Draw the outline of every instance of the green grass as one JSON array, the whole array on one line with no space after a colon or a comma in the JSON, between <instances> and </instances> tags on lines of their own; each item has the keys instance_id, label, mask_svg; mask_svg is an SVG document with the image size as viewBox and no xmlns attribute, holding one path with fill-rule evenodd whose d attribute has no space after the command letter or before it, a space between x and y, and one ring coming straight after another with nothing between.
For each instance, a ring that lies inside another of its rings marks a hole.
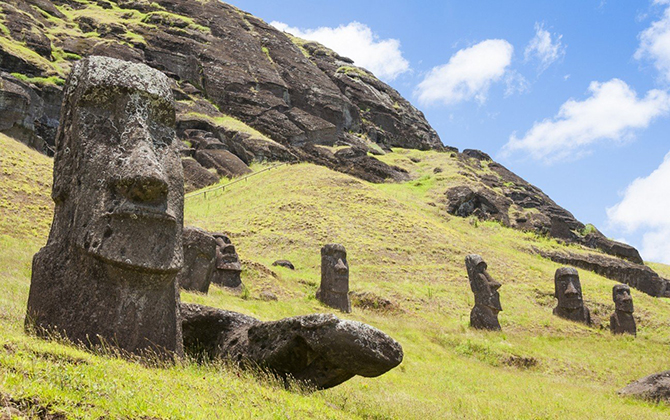
<instances>
[{"instance_id":1,"label":"green grass","mask_svg":"<svg viewBox=\"0 0 670 420\"><path fill-rule=\"evenodd\" d=\"M22 331L32 255L45 240L45 230L11 230L15 223L0 224L0 341L0 391L22 401L31 401L77 418L138 418L144 415L159 418L432 418L661 419L669 416L669 407L618 397L616 391L640 376L667 369L667 349L670 344L670 302L634 292L639 337L612 337L607 330L613 282L588 272L580 271L586 303L590 306L597 327L591 328L553 317L553 272L559 266L532 253L531 248L561 248L555 241L502 227L496 223L457 218L445 214L438 203L442 191L462 178L457 161L444 153L395 150L381 158L407 168L415 179L401 184L372 184L310 164L285 166L268 171L220 191L186 199L185 223L230 234L244 263L243 279L248 294L241 296L213 286L208 294L182 293L182 300L229 309L267 320L302 314L331 311L313 298L319 281L320 247L327 242L339 242L347 247L352 291L367 292L392 300L398 309L391 313L354 307L352 314L339 316L372 324L402 343L406 356L401 366L378 378L355 378L334 389L312 393L285 390L271 379L223 364L199 366L187 360L173 367L152 366L28 337ZM502 283L502 332L474 331L467 326L473 300L462 261L469 252L480 253L489 264L489 272ZM41 162L29 170L12 170L10 178L15 185L26 185L42 178L41 199L48 200L49 160L15 145L23 160ZM49 223L50 212L26 212L19 217ZM290 259L297 270L270 266L275 259ZM261 291L273 291L280 300L268 303L259 299ZM0 159L0 175L10 166L13 159ZM654 264L654 269L670 270L667 266ZM443 173L433 174L435 166L443 168ZM3 138L3 151L12 144Z\"/></svg>"}]
</instances>

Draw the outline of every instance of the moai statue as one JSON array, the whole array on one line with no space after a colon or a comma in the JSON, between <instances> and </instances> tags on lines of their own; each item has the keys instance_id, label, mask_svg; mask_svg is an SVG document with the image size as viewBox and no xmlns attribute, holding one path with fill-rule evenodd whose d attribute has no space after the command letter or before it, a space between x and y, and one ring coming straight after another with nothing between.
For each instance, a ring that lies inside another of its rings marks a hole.
<instances>
[{"instance_id":1,"label":"moai statue","mask_svg":"<svg viewBox=\"0 0 670 420\"><path fill-rule=\"evenodd\" d=\"M553 310L553 314L566 319L583 323L588 325L592 324L589 309L584 306L581 285L577 269L569 267L563 267L556 270L555 275L555 296L558 300L558 304Z\"/></svg>"},{"instance_id":2,"label":"moai statue","mask_svg":"<svg viewBox=\"0 0 670 420\"><path fill-rule=\"evenodd\" d=\"M610 329L613 334L629 334L636 335L636 323L633 316L634 308L629 286L624 284L618 284L613 287L613 300L615 304L615 311L610 318Z\"/></svg>"},{"instance_id":3,"label":"moai statue","mask_svg":"<svg viewBox=\"0 0 670 420\"><path fill-rule=\"evenodd\" d=\"M492 278L487 271L487 265L480 255L471 254L465 257L466 267L471 288L475 298L475 305L471 311L470 318L470 326L477 329L496 330L502 330L498 319L498 313L502 310L500 302L500 296L498 290L502 285Z\"/></svg>"},{"instance_id":4,"label":"moai statue","mask_svg":"<svg viewBox=\"0 0 670 420\"><path fill-rule=\"evenodd\" d=\"M214 236L216 243L216 259L215 270L212 281L221 286L232 288L237 288L241 287L241 264L235 248L228 236L215 232Z\"/></svg>"},{"instance_id":5,"label":"moai statue","mask_svg":"<svg viewBox=\"0 0 670 420\"><path fill-rule=\"evenodd\" d=\"M331 307L348 313L351 312L351 305L349 297L349 268L346 257L346 251L344 247L338 244L328 244L321 248L321 283L319 288L316 293L316 298L323 303Z\"/></svg>"},{"instance_id":6,"label":"moai statue","mask_svg":"<svg viewBox=\"0 0 670 420\"><path fill-rule=\"evenodd\" d=\"M211 282L215 266L217 245L216 240L213 235L199 228L188 227L184 227L182 240L184 253L184 266L177 276L177 280L180 287L185 290L207 293Z\"/></svg>"},{"instance_id":7,"label":"moai statue","mask_svg":"<svg viewBox=\"0 0 670 420\"><path fill-rule=\"evenodd\" d=\"M55 203L55 213L47 244L34 257L26 320L27 331L46 336L54 332L87 346L110 345L131 353L142 354L147 351L166 357L183 354L178 288L175 278L183 264L182 236L183 216L183 172L175 137L175 105L168 78L162 73L147 66L105 57L89 57L76 64L67 80L56 143L52 197Z\"/></svg>"}]
</instances>

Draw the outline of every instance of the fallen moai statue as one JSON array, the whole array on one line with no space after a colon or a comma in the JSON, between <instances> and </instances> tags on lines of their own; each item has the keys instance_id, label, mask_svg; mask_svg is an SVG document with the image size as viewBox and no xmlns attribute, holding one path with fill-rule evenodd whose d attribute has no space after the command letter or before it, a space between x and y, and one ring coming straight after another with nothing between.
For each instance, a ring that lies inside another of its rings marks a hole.
<instances>
[{"instance_id":1,"label":"fallen moai statue","mask_svg":"<svg viewBox=\"0 0 670 420\"><path fill-rule=\"evenodd\" d=\"M374 377L381 375L400 364L403 358L403 352L400 344L379 330L359 322L339 319L331 314L318 314L292 317L272 322L262 322L254 318L237 313L194 304L181 304L184 345L186 353L196 357L220 358L232 360L245 365L255 366L273 373L284 379L292 378L320 389L333 387L355 376Z\"/></svg>"},{"instance_id":2,"label":"fallen moai statue","mask_svg":"<svg viewBox=\"0 0 670 420\"><path fill-rule=\"evenodd\" d=\"M184 227L183 232L184 265L177 278L179 286L184 290L208 293L209 287L212 279L216 261L217 242L213 235L201 229L192 227Z\"/></svg>"},{"instance_id":3,"label":"fallen moai statue","mask_svg":"<svg viewBox=\"0 0 670 420\"><path fill-rule=\"evenodd\" d=\"M46 336L54 332L88 346L109 344L131 353L153 352L166 357L183 354L178 289L175 278L183 263L182 237L183 215L183 173L175 138L175 105L168 78L162 73L147 66L104 57L90 57L77 62L64 87L64 99L56 142L52 196L55 203L55 214L47 244L34 257L26 320L27 330Z\"/></svg>"},{"instance_id":4,"label":"fallen moai statue","mask_svg":"<svg viewBox=\"0 0 670 420\"><path fill-rule=\"evenodd\" d=\"M500 297L498 290L502 285L493 279L487 272L487 265L480 255L472 254L465 257L466 267L471 288L475 296L475 305L471 311L470 318L470 326L477 329L498 330L502 330L498 319L498 315L501 310Z\"/></svg>"},{"instance_id":5,"label":"fallen moai statue","mask_svg":"<svg viewBox=\"0 0 670 420\"><path fill-rule=\"evenodd\" d=\"M662 402L670 403L670 371L664 371L664 372L653 374L633 382L629 384L618 392L619 395L624 396L628 396L656 402Z\"/></svg>"}]
</instances>

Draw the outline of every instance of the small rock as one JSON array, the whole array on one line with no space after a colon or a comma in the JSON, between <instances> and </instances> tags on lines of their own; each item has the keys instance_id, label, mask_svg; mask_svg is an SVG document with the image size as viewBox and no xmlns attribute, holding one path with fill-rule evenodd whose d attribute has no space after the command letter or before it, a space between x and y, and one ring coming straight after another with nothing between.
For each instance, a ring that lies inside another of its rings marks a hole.
<instances>
[{"instance_id":1,"label":"small rock","mask_svg":"<svg viewBox=\"0 0 670 420\"><path fill-rule=\"evenodd\" d=\"M279 266L287 268L293 270L295 270L295 268L293 264L290 261L286 260L278 260L272 263L273 266Z\"/></svg>"},{"instance_id":2,"label":"small rock","mask_svg":"<svg viewBox=\"0 0 670 420\"><path fill-rule=\"evenodd\" d=\"M670 371L664 371L664 372L653 374L631 383L617 393L622 396L628 396L658 402L663 401L670 404Z\"/></svg>"},{"instance_id":3,"label":"small rock","mask_svg":"<svg viewBox=\"0 0 670 420\"><path fill-rule=\"evenodd\" d=\"M277 297L273 292L269 291L262 291L259 296L261 300L266 301L278 301L278 299Z\"/></svg>"}]
</instances>

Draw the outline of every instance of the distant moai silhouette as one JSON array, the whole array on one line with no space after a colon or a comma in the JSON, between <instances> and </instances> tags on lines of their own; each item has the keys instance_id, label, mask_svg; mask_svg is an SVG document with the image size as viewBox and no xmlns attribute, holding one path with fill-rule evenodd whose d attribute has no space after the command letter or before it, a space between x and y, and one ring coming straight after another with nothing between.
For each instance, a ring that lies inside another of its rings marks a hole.
<instances>
[{"instance_id":1,"label":"distant moai silhouette","mask_svg":"<svg viewBox=\"0 0 670 420\"><path fill-rule=\"evenodd\" d=\"M497 316L502 309L500 302L500 296L498 290L502 285L492 278L487 271L487 265L480 255L472 254L465 257L465 262L470 285L475 297L475 305L471 311L470 318L470 326L477 329L498 330L502 330Z\"/></svg>"},{"instance_id":2,"label":"distant moai silhouette","mask_svg":"<svg viewBox=\"0 0 670 420\"><path fill-rule=\"evenodd\" d=\"M627 334L636 335L636 323L633 315L634 307L629 285L618 284L612 287L613 300L615 304L615 311L610 318L610 329L613 334Z\"/></svg>"},{"instance_id":3,"label":"distant moai silhouette","mask_svg":"<svg viewBox=\"0 0 670 420\"><path fill-rule=\"evenodd\" d=\"M327 244L321 248L321 283L319 288L316 293L316 298L323 303L333 308L335 308L347 313L351 312L351 305L349 297L349 267L347 261L347 255L344 246L337 244Z\"/></svg>"},{"instance_id":4,"label":"distant moai silhouette","mask_svg":"<svg viewBox=\"0 0 670 420\"><path fill-rule=\"evenodd\" d=\"M584 305L581 284L577 270L571 267L563 267L556 270L555 275L555 296L559 302L553 311L553 314L566 319L591 325L592 323L589 309Z\"/></svg>"}]
</instances>

